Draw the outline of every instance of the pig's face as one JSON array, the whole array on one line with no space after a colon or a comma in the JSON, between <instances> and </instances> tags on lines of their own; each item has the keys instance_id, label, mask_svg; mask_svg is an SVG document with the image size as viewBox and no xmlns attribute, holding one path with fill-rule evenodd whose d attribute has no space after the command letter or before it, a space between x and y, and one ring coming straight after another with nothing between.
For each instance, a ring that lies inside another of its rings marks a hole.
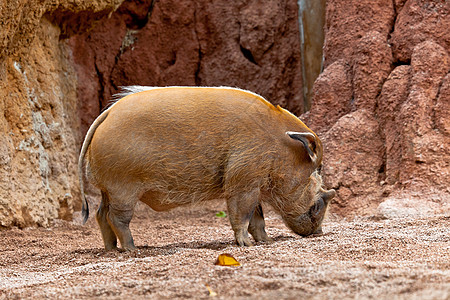
<instances>
[{"instance_id":1,"label":"pig's face","mask_svg":"<svg viewBox=\"0 0 450 300\"><path fill-rule=\"evenodd\" d=\"M321 189L317 199L307 212L298 216L298 217L294 219L294 223L289 227L296 233L303 236L307 236L311 234L321 232L321 225L328 205L331 200L335 195L335 190L332 189L327 191Z\"/></svg>"},{"instance_id":2,"label":"pig's face","mask_svg":"<svg viewBox=\"0 0 450 300\"><path fill-rule=\"evenodd\" d=\"M321 232L321 225L329 203L334 198L336 193L334 189L328 190L323 189L320 174L319 176L316 172L311 175L309 182L303 190L300 196L298 196L299 206L305 206L305 203L309 203L305 212L296 215L291 213L286 214L283 218L287 225L296 233L302 236L307 236L312 234Z\"/></svg>"}]
</instances>

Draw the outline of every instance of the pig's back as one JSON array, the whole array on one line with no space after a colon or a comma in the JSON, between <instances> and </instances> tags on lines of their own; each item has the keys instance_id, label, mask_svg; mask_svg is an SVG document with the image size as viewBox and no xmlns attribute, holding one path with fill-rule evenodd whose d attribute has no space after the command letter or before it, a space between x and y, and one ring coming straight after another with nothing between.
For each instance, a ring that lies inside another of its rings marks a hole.
<instances>
[{"instance_id":1,"label":"pig's back","mask_svg":"<svg viewBox=\"0 0 450 300\"><path fill-rule=\"evenodd\" d=\"M117 150L134 145L139 148L149 144L167 149L174 150L170 147L178 147L179 152L184 152L199 147L205 147L209 145L224 146L234 143L240 138L240 143L254 143L253 139L261 139L270 135L283 135L285 128L294 129L283 124L282 112L259 96L243 90L227 88L175 87L151 90L127 96L114 105L105 121L99 126L94 136L93 145L98 138L106 139L109 147Z\"/></svg>"},{"instance_id":2,"label":"pig's back","mask_svg":"<svg viewBox=\"0 0 450 300\"><path fill-rule=\"evenodd\" d=\"M240 126L244 124L266 124L270 115L278 109L258 95L244 90L229 88L195 87L170 87L166 88L159 88L130 95L122 99L112 108L107 121L114 122L123 121L124 116L128 115L127 121L137 125L145 120L151 120L152 127L165 126L157 129L161 130L171 128L175 126L186 129L191 128L188 132L194 132L206 129L213 130L226 130L230 127Z\"/></svg>"}]
</instances>

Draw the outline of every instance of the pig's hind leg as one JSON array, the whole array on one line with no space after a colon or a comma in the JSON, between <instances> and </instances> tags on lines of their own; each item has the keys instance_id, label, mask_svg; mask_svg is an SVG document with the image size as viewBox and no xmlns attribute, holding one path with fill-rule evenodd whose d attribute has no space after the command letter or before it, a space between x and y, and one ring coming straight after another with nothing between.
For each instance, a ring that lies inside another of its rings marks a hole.
<instances>
[{"instance_id":1,"label":"pig's hind leg","mask_svg":"<svg viewBox=\"0 0 450 300\"><path fill-rule=\"evenodd\" d=\"M265 224L263 212L261 204L259 204L255 209L250 221L248 229L249 233L252 235L256 242L271 242L272 240L273 239L269 238L265 230Z\"/></svg>"},{"instance_id":2,"label":"pig's hind leg","mask_svg":"<svg viewBox=\"0 0 450 300\"><path fill-rule=\"evenodd\" d=\"M111 202L107 216L107 220L112 229L118 238L120 242L122 249L126 251L134 250L136 248L129 228L129 224L132 218L134 212L134 208L137 201L137 199L135 195L127 193L119 193L113 194L111 193L109 194ZM125 188L124 190L136 190L134 189L129 189Z\"/></svg>"},{"instance_id":3,"label":"pig's hind leg","mask_svg":"<svg viewBox=\"0 0 450 300\"><path fill-rule=\"evenodd\" d=\"M117 249L117 238L115 234L107 220L107 215L109 211L109 200L106 192L102 191L102 199L100 205L96 214L96 218L99 225L104 243L105 248L107 251Z\"/></svg>"}]
</instances>

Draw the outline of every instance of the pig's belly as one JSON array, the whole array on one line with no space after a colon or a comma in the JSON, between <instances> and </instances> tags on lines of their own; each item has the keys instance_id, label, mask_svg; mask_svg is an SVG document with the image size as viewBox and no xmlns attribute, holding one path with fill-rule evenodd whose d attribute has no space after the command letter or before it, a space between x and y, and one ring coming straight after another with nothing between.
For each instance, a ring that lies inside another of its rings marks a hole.
<instances>
[{"instance_id":1,"label":"pig's belly","mask_svg":"<svg viewBox=\"0 0 450 300\"><path fill-rule=\"evenodd\" d=\"M180 205L181 204L175 203L167 203L167 201L163 201L166 199L166 196L159 192L149 191L147 191L141 196L139 200L146 204L154 210L157 211L166 211L176 207Z\"/></svg>"},{"instance_id":2,"label":"pig's belly","mask_svg":"<svg viewBox=\"0 0 450 300\"><path fill-rule=\"evenodd\" d=\"M174 208L180 206L203 202L211 200L222 199L224 198L223 194L218 190L214 190L212 189L207 191L205 190L197 190L197 192L192 193L179 191L174 193L172 191L170 194L175 196L171 197L166 193L150 190L143 193L139 200L146 204L154 210L157 211L166 211Z\"/></svg>"}]
</instances>

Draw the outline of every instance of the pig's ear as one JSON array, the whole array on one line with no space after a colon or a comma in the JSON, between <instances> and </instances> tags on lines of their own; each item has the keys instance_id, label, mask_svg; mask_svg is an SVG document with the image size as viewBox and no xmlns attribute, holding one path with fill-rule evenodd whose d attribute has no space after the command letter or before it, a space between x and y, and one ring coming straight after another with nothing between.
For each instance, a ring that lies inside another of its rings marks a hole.
<instances>
[{"instance_id":1,"label":"pig's ear","mask_svg":"<svg viewBox=\"0 0 450 300\"><path fill-rule=\"evenodd\" d=\"M317 159L317 155L316 151L317 151L316 139L314 134L307 132L293 132L289 131L285 133L291 138L300 141L304 146L312 162L315 164Z\"/></svg>"}]
</instances>

